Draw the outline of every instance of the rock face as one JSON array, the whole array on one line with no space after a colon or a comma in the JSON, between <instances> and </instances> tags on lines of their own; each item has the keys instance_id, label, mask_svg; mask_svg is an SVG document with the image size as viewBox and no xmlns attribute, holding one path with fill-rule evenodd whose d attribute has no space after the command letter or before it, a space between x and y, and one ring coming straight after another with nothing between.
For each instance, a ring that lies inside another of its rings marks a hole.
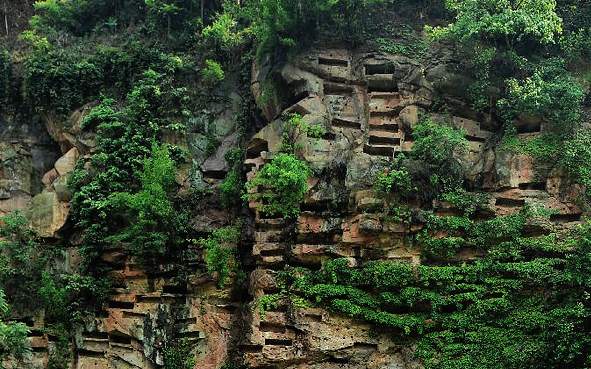
<instances>
[{"instance_id":1,"label":"rock face","mask_svg":"<svg viewBox=\"0 0 591 369\"><path fill-rule=\"evenodd\" d=\"M283 300L261 315L257 301L280 290L275 275L287 266L304 266L317 270L328 258L345 257L353 267L367 260L386 260L418 266L421 262L421 250L411 248L407 238L420 230L422 226L388 222L378 210L385 201L372 190L376 173L386 167L396 155L409 152L413 145L413 128L437 98L450 106L449 117L433 116L466 131L470 149L462 160L475 193L488 193L491 212L499 216L514 213L531 203L556 211L547 224L530 225L531 236L577 224L583 211L572 201L578 195L563 173L553 171L546 180L536 174L532 157L503 151L494 140L499 123L468 109L459 97L467 82L442 60L417 61L404 56L381 53L359 53L344 49L321 48L302 53L280 69L254 65L253 89L269 123L249 141L243 166L249 180L277 154L282 135L281 119L285 114L298 113L308 126L323 126L327 132L321 139L300 138L301 154L316 174L308 182L310 190L298 219L273 218L260 213L255 202L249 203L251 222L245 225L240 254L248 272L248 299L236 300L229 288L218 290L212 277L206 272L202 256L196 248L180 267L165 259L148 269L120 248L109 249L102 257L110 266L115 288L99 314L77 333L71 368L162 368L167 341L172 337L188 340L196 350L197 369L220 369L230 358L251 368L328 369L406 369L422 367L412 356L412 346L393 343L389 336L372 334L370 326L316 307L296 307ZM50 157L39 161L39 144L23 145L19 136L16 143L4 138L0 144L0 214L32 206L31 223L41 237L60 238L67 225L71 195L67 186L68 177L79 157L92 153L93 140L77 128L84 113L83 108L71 117L71 128L64 129L47 117L47 127L59 147L59 155L49 149ZM186 139L171 135L167 140L186 146L200 172L191 180L215 189L228 170L224 156L237 142L235 119L242 98L230 92L228 102L217 107L218 114L211 120L217 124L218 148L208 155L202 149L207 135L191 131ZM35 349L27 368L43 367L53 346L50 336L38 336L43 317L36 317L31 341ZM208 202L192 226L200 233L224 223L225 212ZM524 116L525 135L536 136L543 128L542 122ZM438 215L454 214L457 209L445 203L435 205ZM272 78L281 89L271 93L262 87Z\"/></svg>"},{"instance_id":2,"label":"rock face","mask_svg":"<svg viewBox=\"0 0 591 369\"><path fill-rule=\"evenodd\" d=\"M582 212L573 201L576 197L558 193L556 183L563 181L558 174L539 180L531 157L504 151L494 144L498 123L469 109L457 99L458 91L448 82L460 79L434 60L423 65L406 57L379 53L359 54L340 49L322 49L299 55L279 71L265 71L265 66L255 71L254 87L266 84L264 78L278 75L285 92L271 98L259 95L259 99L269 104L264 110L271 123L254 136L247 151L245 164L249 180L277 153L282 136L281 117L290 113L298 113L307 125L322 125L328 133L319 140L301 138L302 156L314 170L316 177L309 183L310 193L302 206L302 213L295 222L259 214L256 201L249 203L256 215L253 253L257 268L250 276L251 294L257 299L277 292L276 272L288 266L304 266L317 270L323 261L335 257L347 257L351 266L360 265L366 260L386 260L418 266L421 262L421 250L409 248L408 236L420 231L421 226L387 222L382 214L373 209L383 208L383 200L371 189L376 172L385 167L397 154L409 152L413 145L412 129L437 97L452 107L448 118L434 114L432 120L465 129L470 151L460 160L468 172L475 193L488 193L490 211L499 216L518 212L526 205L540 205L557 213L548 224L528 225L530 237L577 224ZM280 304L261 317L256 309L245 318L252 326L241 338L245 361L249 367L300 368L421 368L420 363L413 362L411 347L393 345L386 336L369 337L367 325L334 316L324 309L304 309ZM444 203L434 205L437 215L456 215L458 210ZM541 129L539 125L524 134L532 136L538 135Z\"/></svg>"}]
</instances>

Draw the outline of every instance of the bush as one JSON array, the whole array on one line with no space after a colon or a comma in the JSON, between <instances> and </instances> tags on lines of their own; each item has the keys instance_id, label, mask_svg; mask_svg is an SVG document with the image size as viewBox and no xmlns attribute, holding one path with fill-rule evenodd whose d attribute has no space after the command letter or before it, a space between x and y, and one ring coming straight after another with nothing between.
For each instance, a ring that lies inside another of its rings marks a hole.
<instances>
[{"instance_id":1,"label":"bush","mask_svg":"<svg viewBox=\"0 0 591 369\"><path fill-rule=\"evenodd\" d=\"M238 205L242 202L241 198L243 194L243 181L242 174L243 150L237 148L233 148L226 154L225 158L228 164L229 170L223 182L220 186L222 203L226 207L234 206Z\"/></svg>"},{"instance_id":2,"label":"bush","mask_svg":"<svg viewBox=\"0 0 591 369\"><path fill-rule=\"evenodd\" d=\"M175 186L176 167L170 156L168 149L153 142L151 156L144 160L142 173L139 173L141 188L138 193L121 192L115 193L110 196L108 203L115 210L128 213L131 218L128 225L121 233L109 237L109 240L117 242L128 242L132 251L144 257L153 257L164 254L173 240L177 225L176 213L170 197Z\"/></svg>"},{"instance_id":3,"label":"bush","mask_svg":"<svg viewBox=\"0 0 591 369\"><path fill-rule=\"evenodd\" d=\"M199 239L199 243L204 246L205 254L205 261L208 267L209 273L218 272L217 278L218 286L222 290L225 286L226 280L231 269L236 265L233 261L236 251L236 245L239 240L239 236L238 231L241 226L239 222L236 226L231 226L225 227L212 231L212 234L206 238Z\"/></svg>"},{"instance_id":4,"label":"bush","mask_svg":"<svg viewBox=\"0 0 591 369\"><path fill-rule=\"evenodd\" d=\"M513 49L516 43L531 40L535 40L543 44L553 43L555 35L561 32L561 19L555 12L556 0L530 0L515 2L507 0L453 0L446 2L447 9L456 13L455 22L443 28L430 29L436 37L448 37L465 41L470 40L484 40L504 44L509 49Z\"/></svg>"},{"instance_id":5,"label":"bush","mask_svg":"<svg viewBox=\"0 0 591 369\"><path fill-rule=\"evenodd\" d=\"M205 67L202 71L203 80L207 85L213 86L218 84L223 81L225 77L224 72L220 64L212 60L209 59L205 61Z\"/></svg>"},{"instance_id":6,"label":"bush","mask_svg":"<svg viewBox=\"0 0 591 369\"><path fill-rule=\"evenodd\" d=\"M258 193L247 193L242 197L246 200L253 200L258 202L258 209L268 214L281 214L285 217L291 217L296 216L300 213L299 206L308 192L307 178L313 173L305 162L300 160L293 154L279 153L271 162L264 165L262 169L258 172L254 179L246 184L247 190L257 189Z\"/></svg>"},{"instance_id":7,"label":"bush","mask_svg":"<svg viewBox=\"0 0 591 369\"><path fill-rule=\"evenodd\" d=\"M515 112L528 114L545 116L557 124L568 125L577 121L581 114L581 106L584 96L584 92L581 86L565 69L564 61L558 58L554 58L547 61L538 67L531 76L520 83L514 78L507 79L508 97L498 103L501 109L511 109Z\"/></svg>"},{"instance_id":8,"label":"bush","mask_svg":"<svg viewBox=\"0 0 591 369\"><path fill-rule=\"evenodd\" d=\"M6 49L0 48L0 103L9 97L10 89L11 60L10 55Z\"/></svg>"},{"instance_id":9,"label":"bush","mask_svg":"<svg viewBox=\"0 0 591 369\"><path fill-rule=\"evenodd\" d=\"M19 308L34 308L39 307L38 288L41 282L41 273L47 265L49 255L42 247L39 240L28 226L28 221L23 213L16 212L3 217L0 228L0 285L10 298L12 304Z\"/></svg>"},{"instance_id":10,"label":"bush","mask_svg":"<svg viewBox=\"0 0 591 369\"><path fill-rule=\"evenodd\" d=\"M10 307L6 301L4 291L0 289L0 349L1 347L0 358L3 362L9 358L13 358L19 360L32 351L27 339L30 332L26 324L14 322L5 322L4 318L10 313Z\"/></svg>"}]
</instances>

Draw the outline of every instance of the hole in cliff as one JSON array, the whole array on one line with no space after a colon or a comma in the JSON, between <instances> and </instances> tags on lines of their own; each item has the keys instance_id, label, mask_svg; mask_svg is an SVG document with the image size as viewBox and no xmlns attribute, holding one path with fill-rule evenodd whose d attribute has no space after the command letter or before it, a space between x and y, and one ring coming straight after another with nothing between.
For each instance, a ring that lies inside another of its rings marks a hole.
<instances>
[{"instance_id":1,"label":"hole in cliff","mask_svg":"<svg viewBox=\"0 0 591 369\"><path fill-rule=\"evenodd\" d=\"M538 123L534 123L524 124L526 123L516 125L516 129L518 134L529 133L537 133L541 131L541 122L536 122Z\"/></svg>"},{"instance_id":2,"label":"hole in cliff","mask_svg":"<svg viewBox=\"0 0 591 369\"><path fill-rule=\"evenodd\" d=\"M276 346L291 346L292 344L292 340L288 339L265 339L265 345Z\"/></svg>"},{"instance_id":3,"label":"hole in cliff","mask_svg":"<svg viewBox=\"0 0 591 369\"><path fill-rule=\"evenodd\" d=\"M349 86L341 84L337 84L333 83L325 82L323 86L323 90L325 95L351 96L353 91L353 89Z\"/></svg>"},{"instance_id":4,"label":"hole in cliff","mask_svg":"<svg viewBox=\"0 0 591 369\"><path fill-rule=\"evenodd\" d=\"M546 191L546 182L534 182L530 183L520 183L519 185L519 189L524 190L531 190Z\"/></svg>"},{"instance_id":5,"label":"hole in cliff","mask_svg":"<svg viewBox=\"0 0 591 369\"><path fill-rule=\"evenodd\" d=\"M187 294L188 290L186 285L166 285L164 286L163 287L163 293L178 294Z\"/></svg>"},{"instance_id":6,"label":"hole in cliff","mask_svg":"<svg viewBox=\"0 0 591 369\"><path fill-rule=\"evenodd\" d=\"M252 345L254 346L246 345L243 345L239 346L239 351L245 353L259 353L262 351L263 347L264 346L258 345Z\"/></svg>"},{"instance_id":7,"label":"hole in cliff","mask_svg":"<svg viewBox=\"0 0 591 369\"><path fill-rule=\"evenodd\" d=\"M309 97L309 91L305 90L298 93L291 98L288 103L289 109L291 113L296 113L303 116L307 113L305 110L300 110L303 108L299 107L300 108L296 107L293 106L297 104L303 100Z\"/></svg>"},{"instance_id":8,"label":"hole in cliff","mask_svg":"<svg viewBox=\"0 0 591 369\"><path fill-rule=\"evenodd\" d=\"M444 216L442 217L451 216L461 216L464 214L463 210L454 208L449 208L447 209L436 209L433 213L437 216Z\"/></svg>"},{"instance_id":9,"label":"hole in cliff","mask_svg":"<svg viewBox=\"0 0 591 369\"><path fill-rule=\"evenodd\" d=\"M260 156L262 151L268 151L268 142L265 140L258 138L254 138L251 142L249 147L247 150L246 155L246 159L254 159Z\"/></svg>"},{"instance_id":10,"label":"hole in cliff","mask_svg":"<svg viewBox=\"0 0 591 369\"><path fill-rule=\"evenodd\" d=\"M575 222L580 221L581 217L581 213L576 213L574 214L553 214L550 216L550 220L554 222L566 223L571 222Z\"/></svg>"},{"instance_id":11,"label":"hole in cliff","mask_svg":"<svg viewBox=\"0 0 591 369\"><path fill-rule=\"evenodd\" d=\"M395 133L399 131L399 127L398 124L390 124L384 123L386 124L371 124L369 125L369 129L375 131L383 131L388 132Z\"/></svg>"},{"instance_id":12,"label":"hole in cliff","mask_svg":"<svg viewBox=\"0 0 591 369\"><path fill-rule=\"evenodd\" d=\"M304 314L304 319L311 322L322 322L322 315L318 314Z\"/></svg>"},{"instance_id":13,"label":"hole in cliff","mask_svg":"<svg viewBox=\"0 0 591 369\"><path fill-rule=\"evenodd\" d=\"M175 324L181 325L190 324L196 324L197 322L197 318L195 317L189 317L191 318L177 319L175 322Z\"/></svg>"},{"instance_id":14,"label":"hole in cliff","mask_svg":"<svg viewBox=\"0 0 591 369\"><path fill-rule=\"evenodd\" d=\"M486 142L486 139L481 137L466 135L465 138L469 141L475 142L479 142L483 143Z\"/></svg>"},{"instance_id":15,"label":"hole in cliff","mask_svg":"<svg viewBox=\"0 0 591 369\"><path fill-rule=\"evenodd\" d=\"M373 146L368 145L364 145L363 152L370 155L375 156L385 156L392 157L394 152L394 148L393 147Z\"/></svg>"},{"instance_id":16,"label":"hole in cliff","mask_svg":"<svg viewBox=\"0 0 591 369\"><path fill-rule=\"evenodd\" d=\"M331 132L326 132L321 138L321 139L330 141L334 141L336 138L336 134Z\"/></svg>"},{"instance_id":17,"label":"hole in cliff","mask_svg":"<svg viewBox=\"0 0 591 369\"><path fill-rule=\"evenodd\" d=\"M132 309L134 308L134 304L133 302L115 301L112 300L108 302L109 308L118 309Z\"/></svg>"},{"instance_id":18,"label":"hole in cliff","mask_svg":"<svg viewBox=\"0 0 591 369\"><path fill-rule=\"evenodd\" d=\"M353 349L356 350L376 350L378 349L378 345L377 344L365 343L356 343L353 345Z\"/></svg>"},{"instance_id":19,"label":"hole in cliff","mask_svg":"<svg viewBox=\"0 0 591 369\"><path fill-rule=\"evenodd\" d=\"M374 136L370 136L369 140L369 144L372 145L400 145L400 138L392 137Z\"/></svg>"},{"instance_id":20,"label":"hole in cliff","mask_svg":"<svg viewBox=\"0 0 591 369\"><path fill-rule=\"evenodd\" d=\"M320 57L318 59L318 64L321 65L332 66L347 67L349 64L348 60L338 59L334 58Z\"/></svg>"},{"instance_id":21,"label":"hole in cliff","mask_svg":"<svg viewBox=\"0 0 591 369\"><path fill-rule=\"evenodd\" d=\"M361 130L361 124L358 122L345 120L338 118L333 118L332 122L332 126L336 127L352 129Z\"/></svg>"},{"instance_id":22,"label":"hole in cliff","mask_svg":"<svg viewBox=\"0 0 591 369\"><path fill-rule=\"evenodd\" d=\"M523 207L525 204L525 200L516 199L504 198L497 198L496 202L494 203L498 206L507 207Z\"/></svg>"},{"instance_id":23,"label":"hole in cliff","mask_svg":"<svg viewBox=\"0 0 591 369\"><path fill-rule=\"evenodd\" d=\"M36 330L30 330L28 334L26 335L29 337L42 337L44 334L42 330L34 329Z\"/></svg>"},{"instance_id":24,"label":"hole in cliff","mask_svg":"<svg viewBox=\"0 0 591 369\"><path fill-rule=\"evenodd\" d=\"M47 348L45 347L31 347L32 352L39 353L48 351L47 350Z\"/></svg>"},{"instance_id":25,"label":"hole in cliff","mask_svg":"<svg viewBox=\"0 0 591 369\"><path fill-rule=\"evenodd\" d=\"M120 344L129 345L131 344L131 337L127 336L120 335L116 334L109 334L109 339L111 342Z\"/></svg>"},{"instance_id":26,"label":"hole in cliff","mask_svg":"<svg viewBox=\"0 0 591 369\"><path fill-rule=\"evenodd\" d=\"M219 170L209 170L203 172L203 177L211 179L222 180L226 177L227 171Z\"/></svg>"},{"instance_id":27,"label":"hole in cliff","mask_svg":"<svg viewBox=\"0 0 591 369\"><path fill-rule=\"evenodd\" d=\"M15 319L14 321L16 322L23 323L28 327L32 327L34 326L34 322L32 318L30 317L25 317L23 318Z\"/></svg>"},{"instance_id":28,"label":"hole in cliff","mask_svg":"<svg viewBox=\"0 0 591 369\"><path fill-rule=\"evenodd\" d=\"M84 332L82 335L83 339L85 338L96 339L108 339L108 334L105 332Z\"/></svg>"},{"instance_id":29,"label":"hole in cliff","mask_svg":"<svg viewBox=\"0 0 591 369\"><path fill-rule=\"evenodd\" d=\"M286 251L282 248L279 249L263 250L260 251L260 255L264 257L267 256L284 256L285 252Z\"/></svg>"},{"instance_id":30,"label":"hole in cliff","mask_svg":"<svg viewBox=\"0 0 591 369\"><path fill-rule=\"evenodd\" d=\"M189 332L179 333L178 336L183 338L192 339L203 339L204 336L202 332L198 331L193 331Z\"/></svg>"},{"instance_id":31,"label":"hole in cliff","mask_svg":"<svg viewBox=\"0 0 591 369\"><path fill-rule=\"evenodd\" d=\"M81 357L103 358L104 358L104 354L101 352L92 351L83 349L78 349L78 355Z\"/></svg>"},{"instance_id":32,"label":"hole in cliff","mask_svg":"<svg viewBox=\"0 0 591 369\"><path fill-rule=\"evenodd\" d=\"M393 74L397 71L395 65L391 64L379 64L381 65L373 64L366 64L365 67L365 75L389 74Z\"/></svg>"},{"instance_id":33,"label":"hole in cliff","mask_svg":"<svg viewBox=\"0 0 591 369\"><path fill-rule=\"evenodd\" d=\"M144 318L148 317L148 314L146 313L127 312L123 312L123 318L129 318L133 319L134 318Z\"/></svg>"},{"instance_id":34,"label":"hole in cliff","mask_svg":"<svg viewBox=\"0 0 591 369\"><path fill-rule=\"evenodd\" d=\"M286 329L287 328L283 325L274 323L264 322L260 322L259 327L260 330L264 332L283 333L285 333Z\"/></svg>"},{"instance_id":35,"label":"hole in cliff","mask_svg":"<svg viewBox=\"0 0 591 369\"><path fill-rule=\"evenodd\" d=\"M526 224L523 228L521 235L523 237L535 237L544 236L550 234L550 230L539 225L533 224Z\"/></svg>"},{"instance_id":36,"label":"hole in cliff","mask_svg":"<svg viewBox=\"0 0 591 369\"><path fill-rule=\"evenodd\" d=\"M400 90L399 89L397 85L394 81L388 81L388 83L372 83L368 85L367 91L368 93L379 92L397 92Z\"/></svg>"}]
</instances>

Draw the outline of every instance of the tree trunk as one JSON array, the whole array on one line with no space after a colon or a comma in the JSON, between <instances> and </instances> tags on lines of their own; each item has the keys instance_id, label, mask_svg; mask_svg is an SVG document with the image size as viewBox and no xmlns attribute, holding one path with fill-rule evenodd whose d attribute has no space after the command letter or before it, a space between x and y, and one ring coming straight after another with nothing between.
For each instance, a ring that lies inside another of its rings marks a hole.
<instances>
[{"instance_id":1,"label":"tree trunk","mask_svg":"<svg viewBox=\"0 0 591 369\"><path fill-rule=\"evenodd\" d=\"M9 34L9 30L7 16L7 12L8 12L6 0L4 0L4 16L5 26L6 34L7 38Z\"/></svg>"},{"instance_id":2,"label":"tree trunk","mask_svg":"<svg viewBox=\"0 0 591 369\"><path fill-rule=\"evenodd\" d=\"M204 24L204 0L201 0L201 6L200 13L202 24Z\"/></svg>"}]
</instances>

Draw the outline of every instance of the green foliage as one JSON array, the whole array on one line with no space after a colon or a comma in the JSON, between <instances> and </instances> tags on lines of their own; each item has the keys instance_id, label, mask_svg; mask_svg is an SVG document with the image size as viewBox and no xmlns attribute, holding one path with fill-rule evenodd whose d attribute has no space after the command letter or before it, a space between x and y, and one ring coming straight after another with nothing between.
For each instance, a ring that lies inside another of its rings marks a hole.
<instances>
[{"instance_id":1,"label":"green foliage","mask_svg":"<svg viewBox=\"0 0 591 369\"><path fill-rule=\"evenodd\" d=\"M224 72L220 64L215 61L209 59L205 61L205 67L202 71L203 80L207 85L213 86L218 84L223 81L225 77Z\"/></svg>"},{"instance_id":2,"label":"green foliage","mask_svg":"<svg viewBox=\"0 0 591 369\"><path fill-rule=\"evenodd\" d=\"M445 3L449 10L456 13L456 21L443 28L435 28L429 29L435 37L448 37L465 41L470 40L483 40L504 43L507 48L512 49L516 43L532 40L545 44L553 43L556 35L561 33L562 20L555 12L556 0L526 0L522 1L500 0L449 0Z\"/></svg>"},{"instance_id":3,"label":"green foliage","mask_svg":"<svg viewBox=\"0 0 591 369\"><path fill-rule=\"evenodd\" d=\"M448 125L437 123L431 120L426 120L413 127L413 134L416 140L413 146L412 153L413 157L434 166L444 165L448 161L453 158L455 154L462 154L466 152L468 148L467 140L465 138L465 131L456 129Z\"/></svg>"},{"instance_id":4,"label":"green foliage","mask_svg":"<svg viewBox=\"0 0 591 369\"><path fill-rule=\"evenodd\" d=\"M559 165L574 177L575 182L585 189L585 200L587 204L591 203L591 129L582 127L575 131L572 138L564 142L559 157Z\"/></svg>"},{"instance_id":5,"label":"green foliage","mask_svg":"<svg viewBox=\"0 0 591 369\"><path fill-rule=\"evenodd\" d=\"M302 150L302 145L298 141L302 135L312 138L318 139L326 134L326 129L321 125L314 125L310 126L306 124L300 115L296 113L291 113L286 116L287 120L283 122L282 127L283 134L282 135L280 150L287 153L295 153Z\"/></svg>"},{"instance_id":6,"label":"green foliage","mask_svg":"<svg viewBox=\"0 0 591 369\"><path fill-rule=\"evenodd\" d=\"M564 54L567 60L579 60L583 58L591 58L591 29L587 29L581 28L564 34L560 37L559 42L560 47Z\"/></svg>"},{"instance_id":7,"label":"green foliage","mask_svg":"<svg viewBox=\"0 0 591 369\"><path fill-rule=\"evenodd\" d=\"M10 55L6 49L0 47L0 102L2 102L9 97L10 87L10 78L12 66L11 65L11 60Z\"/></svg>"},{"instance_id":8,"label":"green foliage","mask_svg":"<svg viewBox=\"0 0 591 369\"><path fill-rule=\"evenodd\" d=\"M326 261L319 271L297 268L280 276L289 288L334 311L375 324L378 332L387 332L400 340L411 341L416 345L415 356L425 363L426 368L539 368L586 367L591 351L587 344L591 339L586 327L591 321L591 311L586 303L589 295L585 292L589 282L588 273L591 268L591 260L588 255L589 228L585 227L573 238L560 240L554 234L526 240L517 236L523 226L523 215L494 221L494 225L476 225L483 236L488 233L485 256L466 265L425 265L416 267L382 261L366 261L362 267L349 267L346 258ZM495 230L500 230L499 238L505 238L503 234L516 236L508 240L490 242ZM455 221L443 218L439 220L453 225ZM575 244L576 248L571 252L567 246Z\"/></svg>"},{"instance_id":9,"label":"green foliage","mask_svg":"<svg viewBox=\"0 0 591 369\"><path fill-rule=\"evenodd\" d=\"M4 216L0 224L0 286L9 296L12 304L19 308L34 308L39 306L38 287L41 281L41 272L46 266L49 255L42 247L39 241L28 225L28 221L23 213L17 212Z\"/></svg>"},{"instance_id":10,"label":"green foliage","mask_svg":"<svg viewBox=\"0 0 591 369\"><path fill-rule=\"evenodd\" d=\"M271 0L252 0L243 11L245 16L251 24L252 33L258 44L258 56L265 52L292 47L319 31L320 25L337 32L342 36L347 35L354 38L359 36L368 18L367 14L372 5L383 1L381 0L315 0L311 1Z\"/></svg>"},{"instance_id":11,"label":"green foliage","mask_svg":"<svg viewBox=\"0 0 591 369\"><path fill-rule=\"evenodd\" d=\"M165 349L164 362L164 369L192 369L196 366L195 353L195 346L186 338L182 339L178 339L168 343Z\"/></svg>"},{"instance_id":12,"label":"green foliage","mask_svg":"<svg viewBox=\"0 0 591 369\"><path fill-rule=\"evenodd\" d=\"M412 180L406 168L401 165L402 160L398 157L392 164L390 168L377 174L377 178L373 187L380 191L398 193L402 195L403 197L409 195L412 190Z\"/></svg>"},{"instance_id":13,"label":"green foliage","mask_svg":"<svg viewBox=\"0 0 591 369\"><path fill-rule=\"evenodd\" d=\"M229 169L223 182L220 186L222 203L225 207L236 206L242 204L242 196L244 193L243 187L244 185L242 175L243 156L244 156L243 150L237 148L233 148L226 154L225 158L228 164Z\"/></svg>"},{"instance_id":14,"label":"green foliage","mask_svg":"<svg viewBox=\"0 0 591 369\"><path fill-rule=\"evenodd\" d=\"M224 11L216 15L212 24L204 28L202 33L206 44L212 47L217 51L216 54L226 56L231 56L236 49L245 42L250 29L242 29L239 24L240 10L236 3L228 1L223 3Z\"/></svg>"},{"instance_id":15,"label":"green foliage","mask_svg":"<svg viewBox=\"0 0 591 369\"><path fill-rule=\"evenodd\" d=\"M285 217L293 217L299 214L299 206L308 190L307 179L312 173L305 161L301 161L293 154L280 153L269 163L265 164L263 167L251 181L246 184L246 190L253 190L256 188L257 193L247 193L242 197L246 200L254 200L258 202L258 209L269 214L281 214Z\"/></svg>"},{"instance_id":16,"label":"green foliage","mask_svg":"<svg viewBox=\"0 0 591 369\"><path fill-rule=\"evenodd\" d=\"M2 350L0 353L0 359L4 361L9 358L21 359L32 350L28 343L27 338L30 332L25 323L10 322L6 322L5 318L11 310L6 300L4 291L0 288L0 347Z\"/></svg>"},{"instance_id":17,"label":"green foliage","mask_svg":"<svg viewBox=\"0 0 591 369\"><path fill-rule=\"evenodd\" d=\"M70 363L71 345L70 338L67 330L64 324L56 324L45 328L46 333L51 335L57 337L57 341L55 341L55 348L50 352L47 369L68 369Z\"/></svg>"},{"instance_id":18,"label":"green foliage","mask_svg":"<svg viewBox=\"0 0 591 369\"><path fill-rule=\"evenodd\" d=\"M213 231L211 235L206 238L199 239L199 243L204 246L205 254L205 261L208 267L209 273L217 272L218 288L224 289L227 277L233 266L237 265L234 259L236 252L236 246L239 240L239 236L238 232L241 226L239 222L237 225L224 227Z\"/></svg>"},{"instance_id":19,"label":"green foliage","mask_svg":"<svg viewBox=\"0 0 591 369\"><path fill-rule=\"evenodd\" d=\"M131 217L130 224L120 233L108 238L113 241L129 243L130 249L143 257L155 257L163 254L168 250L168 246L173 240L175 231L179 224L171 197L172 192L175 187L176 167L166 146L153 143L151 155L143 161L143 169L139 175L141 187L137 193L124 192L112 193L106 204L117 211L125 211Z\"/></svg>"},{"instance_id":20,"label":"green foliage","mask_svg":"<svg viewBox=\"0 0 591 369\"><path fill-rule=\"evenodd\" d=\"M70 296L67 288L60 288L56 286L56 282L53 277L46 271L42 273L41 289L39 289L39 294L44 302L47 321L52 321L56 322L61 321L67 321L68 317L68 310L67 306Z\"/></svg>"},{"instance_id":21,"label":"green foliage","mask_svg":"<svg viewBox=\"0 0 591 369\"><path fill-rule=\"evenodd\" d=\"M581 106L584 96L583 90L579 83L567 73L562 59L555 58L547 61L536 69L531 77L528 77L520 83L514 78L507 79L508 94L507 99L500 100L498 105L505 109L512 109L516 112L524 114L546 116L554 122L559 124L568 125L573 123L579 119L581 112Z\"/></svg>"}]
</instances>

